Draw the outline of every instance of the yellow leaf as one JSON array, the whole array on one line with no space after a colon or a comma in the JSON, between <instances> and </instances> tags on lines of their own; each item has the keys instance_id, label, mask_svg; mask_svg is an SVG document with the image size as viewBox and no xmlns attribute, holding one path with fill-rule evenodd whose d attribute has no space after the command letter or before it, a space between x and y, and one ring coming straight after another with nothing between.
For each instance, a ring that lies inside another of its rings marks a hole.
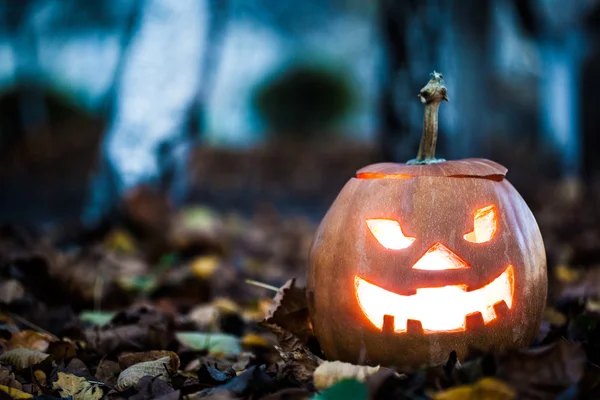
<instances>
[{"instance_id":1,"label":"yellow leaf","mask_svg":"<svg viewBox=\"0 0 600 400\"><path fill-rule=\"evenodd\" d=\"M345 379L355 379L361 382L364 382L367 376L371 375L379 371L380 366L371 367L369 366L356 365L337 361L325 361L316 368L313 375L315 388L321 391Z\"/></svg>"},{"instance_id":2,"label":"yellow leaf","mask_svg":"<svg viewBox=\"0 0 600 400\"><path fill-rule=\"evenodd\" d=\"M516 391L505 383L495 378L484 378L472 385L466 385L460 386L438 393L433 396L433 400L453 400L474 399L497 400L513 400L517 398L517 395Z\"/></svg>"},{"instance_id":3,"label":"yellow leaf","mask_svg":"<svg viewBox=\"0 0 600 400\"><path fill-rule=\"evenodd\" d=\"M271 347L271 346L267 341L266 339L258 335L251 333L247 333L249 334L244 335L241 341L241 345L247 347Z\"/></svg>"},{"instance_id":4,"label":"yellow leaf","mask_svg":"<svg viewBox=\"0 0 600 400\"><path fill-rule=\"evenodd\" d=\"M23 399L32 399L33 395L29 393L24 392L18 389L10 387L4 385L0 385L0 391L7 393L12 399L20 400Z\"/></svg>"},{"instance_id":5,"label":"yellow leaf","mask_svg":"<svg viewBox=\"0 0 600 400\"><path fill-rule=\"evenodd\" d=\"M547 307L544 312L544 319L549 322L553 325L558 326L562 326L566 324L567 320L566 316L556 309L552 307Z\"/></svg>"},{"instance_id":6,"label":"yellow leaf","mask_svg":"<svg viewBox=\"0 0 600 400\"><path fill-rule=\"evenodd\" d=\"M215 256L204 256L196 258L192 261L190 267L193 274L198 277L205 280L211 277L220 265L220 259Z\"/></svg>"},{"instance_id":7,"label":"yellow leaf","mask_svg":"<svg viewBox=\"0 0 600 400\"><path fill-rule=\"evenodd\" d=\"M120 229L116 229L109 234L104 240L104 246L109 249L119 253L130 254L134 253L136 250L136 245L135 241L131 235L126 231Z\"/></svg>"},{"instance_id":8,"label":"yellow leaf","mask_svg":"<svg viewBox=\"0 0 600 400\"><path fill-rule=\"evenodd\" d=\"M581 271L571 268L565 265L558 265L554 271L556 277L558 281L565 283L574 283L580 280L582 276Z\"/></svg>"},{"instance_id":9,"label":"yellow leaf","mask_svg":"<svg viewBox=\"0 0 600 400\"><path fill-rule=\"evenodd\" d=\"M61 397L62 398L72 397L73 400L100 400L103 396L103 390L97 385L93 385L84 378L62 372L58 372L58 380L52 384L53 389L58 390Z\"/></svg>"},{"instance_id":10,"label":"yellow leaf","mask_svg":"<svg viewBox=\"0 0 600 400\"><path fill-rule=\"evenodd\" d=\"M235 313L239 312L240 308L239 308L238 304L231 300L226 298L216 298L212 303L213 306L221 313Z\"/></svg>"},{"instance_id":11,"label":"yellow leaf","mask_svg":"<svg viewBox=\"0 0 600 400\"><path fill-rule=\"evenodd\" d=\"M38 369L34 371L35 382L37 382L40 386L45 387L47 384L47 377L44 371Z\"/></svg>"}]
</instances>

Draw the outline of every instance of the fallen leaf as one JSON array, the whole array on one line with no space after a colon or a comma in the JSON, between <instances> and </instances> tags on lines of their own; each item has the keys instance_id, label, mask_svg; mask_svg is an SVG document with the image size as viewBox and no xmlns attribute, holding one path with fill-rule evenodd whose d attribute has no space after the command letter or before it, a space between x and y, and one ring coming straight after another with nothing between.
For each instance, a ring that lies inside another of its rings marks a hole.
<instances>
[{"instance_id":1,"label":"fallen leaf","mask_svg":"<svg viewBox=\"0 0 600 400\"><path fill-rule=\"evenodd\" d=\"M566 324L567 320L566 316L562 313L556 309L552 307L547 307L544 312L544 320L548 321L551 324L558 327L563 326Z\"/></svg>"},{"instance_id":2,"label":"fallen leaf","mask_svg":"<svg viewBox=\"0 0 600 400\"><path fill-rule=\"evenodd\" d=\"M235 371L230 368L228 370L229 374L221 371L211 366L204 364L202 364L196 372L197 378L200 383L212 385L219 385L224 383L230 380L236 376Z\"/></svg>"},{"instance_id":3,"label":"fallen leaf","mask_svg":"<svg viewBox=\"0 0 600 400\"><path fill-rule=\"evenodd\" d=\"M436 393L433 397L434 400L453 400L474 399L497 400L513 400L517 398L517 392L505 383L497 379L489 377L486 377L477 382L473 385L465 385L452 388L442 392Z\"/></svg>"},{"instance_id":4,"label":"fallen leaf","mask_svg":"<svg viewBox=\"0 0 600 400\"><path fill-rule=\"evenodd\" d=\"M16 380L14 373L10 371L6 368L0 368L0 385L3 385L9 387L15 388L21 390L22 386L20 382Z\"/></svg>"},{"instance_id":5,"label":"fallen leaf","mask_svg":"<svg viewBox=\"0 0 600 400\"><path fill-rule=\"evenodd\" d=\"M103 390L97 385L93 385L84 378L62 372L58 372L58 377L57 381L53 382L52 386L54 390L58 390L62 398L72 397L73 400L100 400L103 396Z\"/></svg>"},{"instance_id":6,"label":"fallen leaf","mask_svg":"<svg viewBox=\"0 0 600 400\"><path fill-rule=\"evenodd\" d=\"M121 372L121 368L117 362L110 360L102 360L98 366L96 370L95 377L98 381L104 382L106 385L115 386L117 381L118 376Z\"/></svg>"},{"instance_id":7,"label":"fallen leaf","mask_svg":"<svg viewBox=\"0 0 600 400\"><path fill-rule=\"evenodd\" d=\"M560 393L569 387L578 383L583 377L586 361L586 355L581 346L564 340L560 340L549 345L535 348L514 350L507 352L503 355L498 357L497 364L497 377L508 383L518 391L519 395L527 398L544 399L554 399Z\"/></svg>"},{"instance_id":8,"label":"fallen leaf","mask_svg":"<svg viewBox=\"0 0 600 400\"><path fill-rule=\"evenodd\" d=\"M203 256L195 259L191 262L190 267L193 275L202 279L206 280L212 276L218 268L220 264L220 258L216 256Z\"/></svg>"},{"instance_id":9,"label":"fallen leaf","mask_svg":"<svg viewBox=\"0 0 600 400\"><path fill-rule=\"evenodd\" d=\"M112 320L116 313L112 312L90 311L85 311L80 314L79 318L82 322L86 322L95 325L99 325L99 326L107 324Z\"/></svg>"},{"instance_id":10,"label":"fallen leaf","mask_svg":"<svg viewBox=\"0 0 600 400\"><path fill-rule=\"evenodd\" d=\"M600 268L594 268L584 271L577 271L577 276L573 276L566 280L559 282L560 286L558 290L558 297L562 299L572 299L594 297L600 294Z\"/></svg>"},{"instance_id":11,"label":"fallen leaf","mask_svg":"<svg viewBox=\"0 0 600 400\"><path fill-rule=\"evenodd\" d=\"M130 397L129 396L129 400L134 400L155 399L169 394L176 391L175 389L162 379L157 379L156 377L148 376L143 376L136 385L138 393Z\"/></svg>"},{"instance_id":12,"label":"fallen leaf","mask_svg":"<svg viewBox=\"0 0 600 400\"><path fill-rule=\"evenodd\" d=\"M50 343L57 341L56 337L52 335L31 330L23 330L13 334L7 345L7 349L9 350L21 348L26 349L36 350L44 352L48 349Z\"/></svg>"},{"instance_id":13,"label":"fallen leaf","mask_svg":"<svg viewBox=\"0 0 600 400\"><path fill-rule=\"evenodd\" d=\"M10 365L17 369L24 369L40 363L45 360L50 356L44 353L37 350L33 350L29 349L20 348L8 351L0 355L0 362Z\"/></svg>"},{"instance_id":14,"label":"fallen leaf","mask_svg":"<svg viewBox=\"0 0 600 400\"><path fill-rule=\"evenodd\" d=\"M25 290L22 284L18 281L14 279L8 279L0 283L0 304L10 304L17 300L23 298L25 294Z\"/></svg>"},{"instance_id":15,"label":"fallen leaf","mask_svg":"<svg viewBox=\"0 0 600 400\"><path fill-rule=\"evenodd\" d=\"M262 394L271 393L275 386L275 380L265 372L265 365L260 366L253 366L244 371L226 383L217 387L204 390L191 396L192 400L194 398L208 397L216 399L247 398L260 398Z\"/></svg>"},{"instance_id":16,"label":"fallen leaf","mask_svg":"<svg viewBox=\"0 0 600 400\"><path fill-rule=\"evenodd\" d=\"M127 254L132 254L136 252L137 246L135 240L130 233L122 229L115 229L106 236L104 240L104 245L107 249L115 252Z\"/></svg>"},{"instance_id":17,"label":"fallen leaf","mask_svg":"<svg viewBox=\"0 0 600 400\"><path fill-rule=\"evenodd\" d=\"M212 304L218 312L223 313L239 313L240 309L239 305L230 299L221 297L213 300Z\"/></svg>"},{"instance_id":18,"label":"fallen leaf","mask_svg":"<svg viewBox=\"0 0 600 400\"><path fill-rule=\"evenodd\" d=\"M312 333L309 317L305 288L300 288L295 285L296 279L290 279L279 290L276 294L273 300L273 304L263 323L271 325L277 325L287 330L303 342L307 342Z\"/></svg>"},{"instance_id":19,"label":"fallen leaf","mask_svg":"<svg viewBox=\"0 0 600 400\"><path fill-rule=\"evenodd\" d=\"M130 353L121 355L118 358L120 368L124 370L134 365L142 362L153 361L166 357L170 357L170 363L169 370L173 371L177 371L180 366L180 361L179 356L175 353L170 351L162 350L153 350L155 351Z\"/></svg>"},{"instance_id":20,"label":"fallen leaf","mask_svg":"<svg viewBox=\"0 0 600 400\"><path fill-rule=\"evenodd\" d=\"M245 335L244 335L241 340L241 345L244 347L271 347L271 344L263 337L253 333L249 333Z\"/></svg>"},{"instance_id":21,"label":"fallen leaf","mask_svg":"<svg viewBox=\"0 0 600 400\"><path fill-rule=\"evenodd\" d=\"M559 282L566 283L574 283L580 280L583 276L582 271L576 269L570 268L563 264L562 264L555 267L554 272L556 278Z\"/></svg>"},{"instance_id":22,"label":"fallen leaf","mask_svg":"<svg viewBox=\"0 0 600 400\"><path fill-rule=\"evenodd\" d=\"M172 375L174 375L177 371L170 369L172 365L171 357L167 356L153 361L149 361L135 364L121 372L117 381L116 389L121 391L126 389L129 387L137 385L141 378L148 376L155 377L163 380L166 382L170 381Z\"/></svg>"},{"instance_id":23,"label":"fallen leaf","mask_svg":"<svg viewBox=\"0 0 600 400\"><path fill-rule=\"evenodd\" d=\"M136 306L116 314L109 324L84 330L84 335L89 347L103 354L131 351L137 351L141 349L166 348L173 337L172 327L173 323L173 318L153 307L143 305Z\"/></svg>"},{"instance_id":24,"label":"fallen leaf","mask_svg":"<svg viewBox=\"0 0 600 400\"><path fill-rule=\"evenodd\" d=\"M233 355L241 353L240 340L238 337L231 335L219 333L184 332L177 332L176 336L179 342L197 351L201 350L205 350L211 353L221 353L226 355L230 354Z\"/></svg>"},{"instance_id":25,"label":"fallen leaf","mask_svg":"<svg viewBox=\"0 0 600 400\"><path fill-rule=\"evenodd\" d=\"M58 367L58 371L84 378L89 380L93 378L88 368L83 361L77 358L72 358L65 367Z\"/></svg>"},{"instance_id":26,"label":"fallen leaf","mask_svg":"<svg viewBox=\"0 0 600 400\"><path fill-rule=\"evenodd\" d=\"M12 387L8 387L3 385L0 385L0 391L5 393L9 395L10 397L11 398L16 400L31 399L33 398L33 395L29 393L24 392L18 389Z\"/></svg>"},{"instance_id":27,"label":"fallen leaf","mask_svg":"<svg viewBox=\"0 0 600 400\"><path fill-rule=\"evenodd\" d=\"M50 343L48 348L45 352L51 355L57 360L68 360L77 356L77 348L76 344L71 341L67 340L63 340Z\"/></svg>"},{"instance_id":28,"label":"fallen leaf","mask_svg":"<svg viewBox=\"0 0 600 400\"><path fill-rule=\"evenodd\" d=\"M47 386L47 376L45 372L39 369L34 371L35 382L40 386L43 387Z\"/></svg>"},{"instance_id":29,"label":"fallen leaf","mask_svg":"<svg viewBox=\"0 0 600 400\"><path fill-rule=\"evenodd\" d=\"M271 330L277 338L277 342L280 348L285 352L290 352L294 351L300 347L304 347L305 345L296 335L278 325L273 324L269 324L265 322L261 322L260 325Z\"/></svg>"},{"instance_id":30,"label":"fallen leaf","mask_svg":"<svg viewBox=\"0 0 600 400\"><path fill-rule=\"evenodd\" d=\"M367 377L379 371L382 367L378 366L372 367L368 366L358 365L336 361L323 361L316 369L313 376L315 388L319 390L323 390L343 380L352 379L362 382L364 382Z\"/></svg>"},{"instance_id":31,"label":"fallen leaf","mask_svg":"<svg viewBox=\"0 0 600 400\"><path fill-rule=\"evenodd\" d=\"M278 375L282 378L297 382L304 386L309 387L313 382L314 374L318 366L324 364L323 360L316 356L304 345L298 341L297 344L292 351L287 351L279 346L275 346L283 362L281 369Z\"/></svg>"},{"instance_id":32,"label":"fallen leaf","mask_svg":"<svg viewBox=\"0 0 600 400\"><path fill-rule=\"evenodd\" d=\"M335 384L313 397L314 400L345 400L349 399L356 400L366 400L368 397L368 389L364 382L355 379L345 378L335 383Z\"/></svg>"}]
</instances>

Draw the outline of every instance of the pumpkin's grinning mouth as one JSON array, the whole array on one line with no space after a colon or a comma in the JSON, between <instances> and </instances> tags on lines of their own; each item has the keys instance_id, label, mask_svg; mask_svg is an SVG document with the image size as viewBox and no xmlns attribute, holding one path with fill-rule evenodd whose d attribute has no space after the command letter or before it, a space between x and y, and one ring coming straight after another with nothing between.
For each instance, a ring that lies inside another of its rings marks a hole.
<instances>
[{"instance_id":1,"label":"pumpkin's grinning mouth","mask_svg":"<svg viewBox=\"0 0 600 400\"><path fill-rule=\"evenodd\" d=\"M465 331L472 322L484 320L479 324L486 324L498 318L503 306L512 309L514 290L514 267L510 264L500 275L488 284L478 289L471 291L466 291L466 285L456 285L440 287L417 289L416 294L407 296L400 295L381 288L357 276L355 278L355 293L361 309L370 322L381 330L392 330L397 333L404 333L415 328L427 333Z\"/></svg>"}]
</instances>

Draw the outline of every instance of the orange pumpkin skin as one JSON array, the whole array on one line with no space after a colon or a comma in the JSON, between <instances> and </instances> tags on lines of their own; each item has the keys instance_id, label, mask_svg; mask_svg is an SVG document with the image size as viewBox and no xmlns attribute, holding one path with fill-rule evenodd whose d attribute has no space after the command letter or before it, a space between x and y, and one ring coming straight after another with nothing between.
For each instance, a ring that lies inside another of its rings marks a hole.
<instances>
[{"instance_id":1,"label":"orange pumpkin skin","mask_svg":"<svg viewBox=\"0 0 600 400\"><path fill-rule=\"evenodd\" d=\"M547 276L545 252L541 235L533 214L517 191L505 178L506 168L482 158L444 162L430 165L377 164L363 168L344 187L322 220L311 245L307 278L307 295L313 330L327 359L356 363L411 366L444 363L453 349L462 359L470 346L482 349L502 349L526 346L533 340L540 326L547 295ZM494 312L489 310L490 303L478 305L475 297L461 293L457 297L462 303L453 306L453 299L434 291L422 308L418 301L426 296L406 298L426 288L454 287L463 286L468 293L487 286L506 270L512 265L510 306L504 301L493 305ZM414 238L410 246L402 249L386 249L368 227L365 220L384 219L398 221L404 236ZM439 270L413 269L415 265L436 243L440 243L464 261L465 268ZM491 205L496 207L496 231L491 239L483 243L473 243L466 240L464 235L473 230L474 211ZM465 316L465 326L448 330L428 329L447 314L485 308L486 319L478 311ZM361 279L389 293L364 308L359 299L357 283ZM403 331L395 331L391 322L371 321L365 312L370 307L386 314L410 316ZM393 305L412 304L409 310L392 310ZM395 295L404 296L397 303Z\"/></svg>"}]
</instances>

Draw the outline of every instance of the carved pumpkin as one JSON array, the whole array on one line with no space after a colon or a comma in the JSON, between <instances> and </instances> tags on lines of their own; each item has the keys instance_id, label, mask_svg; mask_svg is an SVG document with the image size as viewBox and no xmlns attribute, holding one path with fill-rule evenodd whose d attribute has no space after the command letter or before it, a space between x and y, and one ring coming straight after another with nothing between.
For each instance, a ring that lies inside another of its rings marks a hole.
<instances>
[{"instance_id":1,"label":"carved pumpkin","mask_svg":"<svg viewBox=\"0 0 600 400\"><path fill-rule=\"evenodd\" d=\"M307 282L309 308L314 332L327 358L350 362L389 365L418 365L444 362L453 349L462 358L470 345L483 349L520 347L531 343L540 325L547 295L547 278L545 252L541 235L533 215L521 196L505 178L507 170L495 162L483 159L445 161L433 158L437 128L437 106L446 96L441 75L434 72L434 77L420 93L426 105L424 136L418 158L405 164L381 163L362 168L344 187L321 222L311 246Z\"/></svg>"}]
</instances>

